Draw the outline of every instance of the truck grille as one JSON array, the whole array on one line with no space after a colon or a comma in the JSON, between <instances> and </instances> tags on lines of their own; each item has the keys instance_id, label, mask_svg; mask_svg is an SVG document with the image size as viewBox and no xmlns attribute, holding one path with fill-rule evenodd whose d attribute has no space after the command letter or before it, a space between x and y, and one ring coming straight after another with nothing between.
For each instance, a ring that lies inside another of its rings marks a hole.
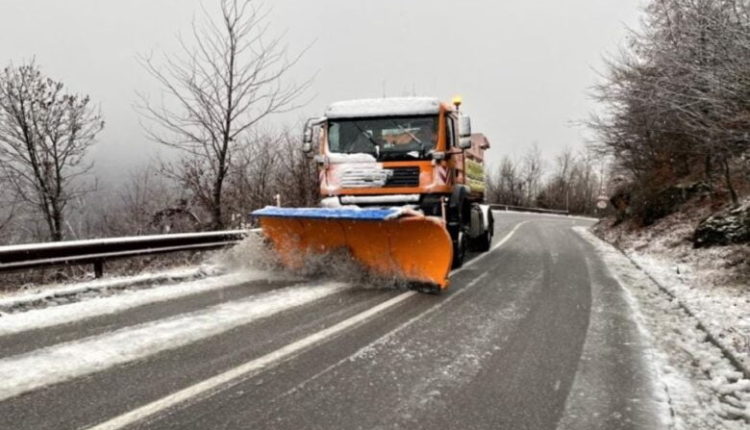
<instances>
[{"instance_id":1,"label":"truck grille","mask_svg":"<svg viewBox=\"0 0 750 430\"><path fill-rule=\"evenodd\" d=\"M419 167L397 167L389 169L393 172L387 180L384 187L414 187L419 186L420 171Z\"/></svg>"}]
</instances>

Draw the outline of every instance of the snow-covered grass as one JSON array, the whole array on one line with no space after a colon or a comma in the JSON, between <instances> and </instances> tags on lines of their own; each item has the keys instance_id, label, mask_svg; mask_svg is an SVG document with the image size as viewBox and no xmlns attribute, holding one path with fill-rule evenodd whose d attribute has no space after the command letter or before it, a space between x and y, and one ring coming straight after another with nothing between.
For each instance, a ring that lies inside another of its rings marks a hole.
<instances>
[{"instance_id":1,"label":"snow-covered grass","mask_svg":"<svg viewBox=\"0 0 750 430\"><path fill-rule=\"evenodd\" d=\"M709 330L741 360L746 368L750 368L750 246L742 245L694 249L690 240L697 224L711 212L709 207L692 207L666 217L648 228L634 229L623 223L613 228L607 220L596 227L597 234L622 250L661 285L668 290L706 325Z\"/></svg>"},{"instance_id":2,"label":"snow-covered grass","mask_svg":"<svg viewBox=\"0 0 750 430\"><path fill-rule=\"evenodd\" d=\"M202 310L152 322L129 327L102 335L52 346L21 355L0 360L0 378L3 382L0 391L0 401L34 389L106 369L115 365L129 362L183 346L225 332L234 328L335 294L349 288L343 283L326 283L317 285L300 285L253 296L246 299L221 304Z\"/></svg>"},{"instance_id":3,"label":"snow-covered grass","mask_svg":"<svg viewBox=\"0 0 750 430\"><path fill-rule=\"evenodd\" d=\"M654 351L651 357L660 373L660 380L663 384L668 397L672 415L672 429L746 429L750 423L750 381L728 360L720 349L707 340L707 332L699 328L700 321L686 312L680 301L669 295L625 255L596 237L585 228L575 227L576 231L594 246L612 274L625 289L645 338L653 345Z\"/></svg>"}]
</instances>

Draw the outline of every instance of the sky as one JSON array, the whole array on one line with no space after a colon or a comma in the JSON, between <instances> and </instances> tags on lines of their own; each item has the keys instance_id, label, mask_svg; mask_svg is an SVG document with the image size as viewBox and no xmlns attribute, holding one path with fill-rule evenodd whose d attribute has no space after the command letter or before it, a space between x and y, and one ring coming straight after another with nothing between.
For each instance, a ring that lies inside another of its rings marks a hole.
<instances>
[{"instance_id":1,"label":"sky","mask_svg":"<svg viewBox=\"0 0 750 430\"><path fill-rule=\"evenodd\" d=\"M369 97L416 95L434 96L447 100L458 94L465 100L462 109L472 117L474 131L486 134L492 145L487 159L494 164L504 155L519 157L535 143L548 160L564 147L581 148L586 137L586 129L576 124L598 108L590 93L604 68L603 58L617 53L630 29L638 27L643 0L460 0L265 0L271 10L268 19L272 33L283 35L291 54L307 50L287 77L296 83L314 77L308 96L311 102L297 111L269 118L269 127L294 126L307 117L319 116L332 101ZM138 92L154 96L160 89L139 63L137 57L154 53L176 51L178 34L189 34L193 19L201 19L201 4L211 13L218 12L218 0L1 0L0 11L0 65L20 64L33 58L47 76L63 81L70 90L90 95L100 105L107 124L92 154L101 181L112 182L154 159L160 147L146 138L135 109Z\"/></svg>"}]
</instances>

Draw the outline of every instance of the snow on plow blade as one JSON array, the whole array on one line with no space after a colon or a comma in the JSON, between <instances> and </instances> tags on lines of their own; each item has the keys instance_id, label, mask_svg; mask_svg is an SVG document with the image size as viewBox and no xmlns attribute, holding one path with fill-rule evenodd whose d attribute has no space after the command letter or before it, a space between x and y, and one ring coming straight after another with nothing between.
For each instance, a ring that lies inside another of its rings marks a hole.
<instances>
[{"instance_id":1,"label":"snow on plow blade","mask_svg":"<svg viewBox=\"0 0 750 430\"><path fill-rule=\"evenodd\" d=\"M399 277L410 281L432 284L446 289L452 260L452 241L441 220L433 217L426 217L417 212L398 209L341 209L268 207L251 213L259 220L265 236L272 242L277 253L284 264L296 269L304 263L304 257L311 253L325 253L346 248L357 261L378 275Z\"/></svg>"}]
</instances>

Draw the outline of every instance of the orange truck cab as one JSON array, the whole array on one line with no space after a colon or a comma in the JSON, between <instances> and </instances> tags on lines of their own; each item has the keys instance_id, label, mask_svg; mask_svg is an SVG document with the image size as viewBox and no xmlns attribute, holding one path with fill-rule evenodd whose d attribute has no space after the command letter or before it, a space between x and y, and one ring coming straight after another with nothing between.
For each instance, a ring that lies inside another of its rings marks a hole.
<instances>
[{"instance_id":1,"label":"orange truck cab","mask_svg":"<svg viewBox=\"0 0 750 430\"><path fill-rule=\"evenodd\" d=\"M324 117L309 120L305 127L303 149L316 159L319 169L321 205L326 208L349 207L409 207L427 216L441 218L453 241L453 267L461 266L467 249L483 251L489 250L494 228L491 210L484 204L484 181L483 158L489 143L483 135L471 133L471 120L460 111L460 98L446 104L435 98L408 97L401 98L363 99L333 103L326 109Z\"/></svg>"}]
</instances>

